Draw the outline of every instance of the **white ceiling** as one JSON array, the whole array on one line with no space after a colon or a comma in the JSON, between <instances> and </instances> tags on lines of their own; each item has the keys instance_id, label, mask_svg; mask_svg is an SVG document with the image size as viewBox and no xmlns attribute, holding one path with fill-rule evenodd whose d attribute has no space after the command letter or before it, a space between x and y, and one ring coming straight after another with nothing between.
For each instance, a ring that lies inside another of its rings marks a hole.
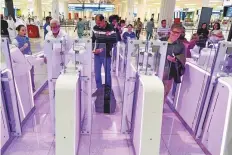
<instances>
[{"instance_id":1,"label":"white ceiling","mask_svg":"<svg viewBox=\"0 0 232 155\"><path fill-rule=\"evenodd\" d=\"M176 4L176 8L201 8L202 6L202 1L204 0L196 0L192 1L188 0L177 0ZM13 0L16 7L21 8L22 6L25 7L25 4L28 4L28 8L33 7L33 1L35 0ZM161 0L146 0L147 2L147 7L150 8L159 8L160 6ZM223 0L210 0L210 5L211 7L222 6L223 4ZM120 4L127 3L127 0L104 0L105 2L110 1L115 4ZM42 1L42 5L46 6L49 5L50 7L52 0L40 0ZM69 3L78 3L83 2L83 0L59 0L60 1L69 1ZM85 1L90 2L99 2L99 0L84 0ZM135 4L138 4L138 0L135 0Z\"/></svg>"},{"instance_id":2,"label":"white ceiling","mask_svg":"<svg viewBox=\"0 0 232 155\"><path fill-rule=\"evenodd\" d=\"M202 6L202 2L203 0L176 0L176 7L179 8L201 8ZM147 7L160 7L161 1L162 0L146 0L147 4ZM219 6L223 5L223 0L208 0L210 1L210 5L208 6L212 7ZM125 3L128 1L126 0L115 0L117 1L116 3L120 4L121 2ZM138 4L138 0L135 0L135 4Z\"/></svg>"}]
</instances>

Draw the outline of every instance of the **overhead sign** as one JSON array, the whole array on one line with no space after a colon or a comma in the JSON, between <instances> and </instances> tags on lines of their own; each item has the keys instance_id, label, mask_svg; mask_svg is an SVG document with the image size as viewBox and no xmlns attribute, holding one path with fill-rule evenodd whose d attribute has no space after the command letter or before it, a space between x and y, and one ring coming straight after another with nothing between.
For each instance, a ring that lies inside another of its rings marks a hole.
<instances>
[{"instance_id":1,"label":"overhead sign","mask_svg":"<svg viewBox=\"0 0 232 155\"><path fill-rule=\"evenodd\" d=\"M69 11L101 11L110 12L114 11L114 5L100 4L101 5L97 4L70 4L68 5Z\"/></svg>"},{"instance_id":2,"label":"overhead sign","mask_svg":"<svg viewBox=\"0 0 232 155\"><path fill-rule=\"evenodd\" d=\"M227 6L232 5L231 1L229 0L224 0L223 2L223 6Z\"/></svg>"}]
</instances>

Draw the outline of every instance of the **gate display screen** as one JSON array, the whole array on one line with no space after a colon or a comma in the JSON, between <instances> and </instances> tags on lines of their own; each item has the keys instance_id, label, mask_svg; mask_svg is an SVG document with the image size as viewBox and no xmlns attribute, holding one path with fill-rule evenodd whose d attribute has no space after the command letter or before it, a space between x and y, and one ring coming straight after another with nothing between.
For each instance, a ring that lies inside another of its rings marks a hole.
<instances>
[{"instance_id":1,"label":"gate display screen","mask_svg":"<svg viewBox=\"0 0 232 155\"><path fill-rule=\"evenodd\" d=\"M225 6L223 12L223 16L226 17L232 17L232 6Z\"/></svg>"}]
</instances>

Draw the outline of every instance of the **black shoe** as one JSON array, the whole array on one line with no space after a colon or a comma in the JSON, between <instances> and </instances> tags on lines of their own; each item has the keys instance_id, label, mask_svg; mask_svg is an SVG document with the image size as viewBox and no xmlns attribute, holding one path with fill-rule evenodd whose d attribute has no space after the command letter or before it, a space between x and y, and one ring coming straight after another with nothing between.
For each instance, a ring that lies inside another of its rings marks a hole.
<instances>
[{"instance_id":1,"label":"black shoe","mask_svg":"<svg viewBox=\"0 0 232 155\"><path fill-rule=\"evenodd\" d=\"M97 89L92 95L92 97L95 97L101 95L99 94L104 94L103 88L97 88Z\"/></svg>"},{"instance_id":2,"label":"black shoe","mask_svg":"<svg viewBox=\"0 0 232 155\"><path fill-rule=\"evenodd\" d=\"M97 89L92 95L92 97L96 97L99 93L99 89Z\"/></svg>"},{"instance_id":3,"label":"black shoe","mask_svg":"<svg viewBox=\"0 0 232 155\"><path fill-rule=\"evenodd\" d=\"M107 86L105 88L104 95L105 93L104 98L106 100L110 100L111 92L111 87Z\"/></svg>"}]
</instances>

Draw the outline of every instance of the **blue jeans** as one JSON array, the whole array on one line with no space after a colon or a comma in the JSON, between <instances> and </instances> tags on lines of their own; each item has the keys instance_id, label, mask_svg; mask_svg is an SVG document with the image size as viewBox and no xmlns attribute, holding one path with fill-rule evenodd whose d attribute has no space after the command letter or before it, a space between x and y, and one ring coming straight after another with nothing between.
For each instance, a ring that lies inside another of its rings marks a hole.
<instances>
[{"instance_id":1,"label":"blue jeans","mask_svg":"<svg viewBox=\"0 0 232 155\"><path fill-rule=\"evenodd\" d=\"M97 88L101 88L102 87L102 83L101 70L102 65L104 66L105 74L105 84L110 87L111 87L111 57L105 57L97 55L94 55L94 63L95 79Z\"/></svg>"},{"instance_id":2,"label":"blue jeans","mask_svg":"<svg viewBox=\"0 0 232 155\"><path fill-rule=\"evenodd\" d=\"M153 32L151 32L147 31L147 38L145 39L150 40L151 39Z\"/></svg>"},{"instance_id":3,"label":"blue jeans","mask_svg":"<svg viewBox=\"0 0 232 155\"><path fill-rule=\"evenodd\" d=\"M175 95L177 87L177 83L173 82L172 92L172 96L176 97L175 96Z\"/></svg>"}]
</instances>

